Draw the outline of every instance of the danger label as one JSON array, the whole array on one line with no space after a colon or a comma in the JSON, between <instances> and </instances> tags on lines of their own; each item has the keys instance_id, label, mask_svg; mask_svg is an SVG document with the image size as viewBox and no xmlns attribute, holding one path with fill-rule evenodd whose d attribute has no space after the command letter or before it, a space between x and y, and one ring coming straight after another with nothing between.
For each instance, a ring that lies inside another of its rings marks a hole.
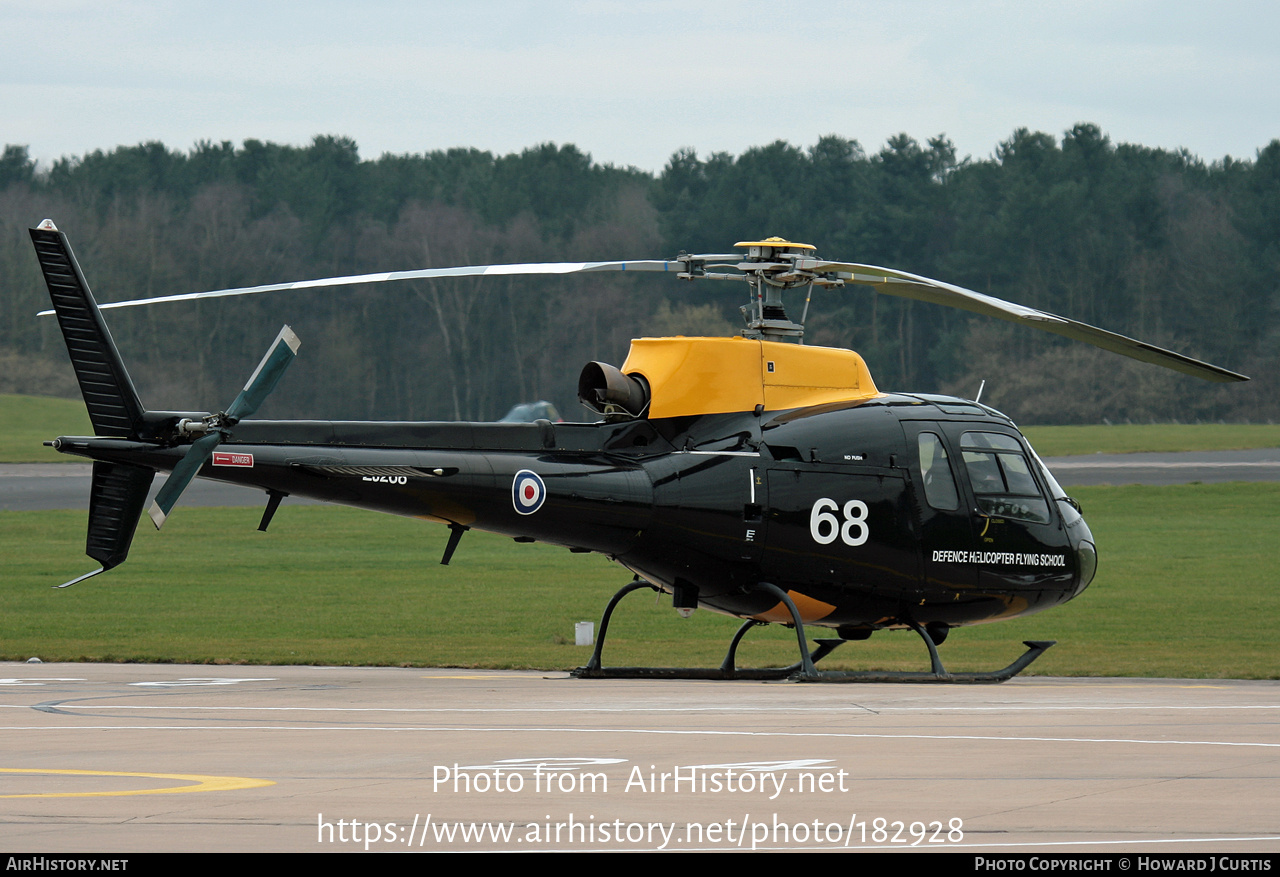
<instances>
[{"instance_id":1,"label":"danger label","mask_svg":"<svg viewBox=\"0 0 1280 877\"><path fill-rule=\"evenodd\" d=\"M215 466L223 466L252 468L254 464L253 454L222 452L214 452L211 463Z\"/></svg>"}]
</instances>

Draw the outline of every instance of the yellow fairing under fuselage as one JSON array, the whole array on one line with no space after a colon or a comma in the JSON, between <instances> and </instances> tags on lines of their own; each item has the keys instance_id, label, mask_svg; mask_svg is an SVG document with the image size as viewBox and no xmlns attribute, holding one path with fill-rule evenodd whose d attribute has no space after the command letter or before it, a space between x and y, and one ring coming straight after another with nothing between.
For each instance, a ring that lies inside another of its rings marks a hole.
<instances>
[{"instance_id":1,"label":"yellow fairing under fuselage","mask_svg":"<svg viewBox=\"0 0 1280 877\"><path fill-rule=\"evenodd\" d=\"M673 337L634 339L622 373L642 375L650 386L651 402L648 417L659 418L752 411L758 406L773 411L876 397L878 391L863 358L854 351L740 338Z\"/></svg>"}]
</instances>

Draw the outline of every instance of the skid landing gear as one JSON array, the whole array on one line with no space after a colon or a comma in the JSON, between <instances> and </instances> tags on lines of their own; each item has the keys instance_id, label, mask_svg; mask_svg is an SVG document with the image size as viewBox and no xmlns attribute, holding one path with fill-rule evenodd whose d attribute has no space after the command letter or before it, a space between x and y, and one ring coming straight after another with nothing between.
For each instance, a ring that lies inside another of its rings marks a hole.
<instances>
[{"instance_id":1,"label":"skid landing gear","mask_svg":"<svg viewBox=\"0 0 1280 877\"><path fill-rule=\"evenodd\" d=\"M797 682L962 683L998 683L1011 679L1057 642L1053 641L1024 641L1027 650L1020 658L1001 670L983 673L948 673L942 665L935 643L945 638L945 629L933 635L915 621L906 622L924 641L929 651L931 667L929 672L829 671L817 670L815 664L846 641L838 638L816 640L818 647L811 654L806 640L803 623L793 602L786 593L771 583L761 582L756 587L778 598L788 608L797 637L800 660L791 666L774 668L737 668L735 662L736 651L745 634L753 627L768 624L754 620L746 620L734 635L720 668L637 667L602 667L602 654L611 615L624 596L641 589L660 591L656 586L637 578L615 594L604 610L594 651L587 665L571 672L576 678L747 680L788 680Z\"/></svg>"}]
</instances>

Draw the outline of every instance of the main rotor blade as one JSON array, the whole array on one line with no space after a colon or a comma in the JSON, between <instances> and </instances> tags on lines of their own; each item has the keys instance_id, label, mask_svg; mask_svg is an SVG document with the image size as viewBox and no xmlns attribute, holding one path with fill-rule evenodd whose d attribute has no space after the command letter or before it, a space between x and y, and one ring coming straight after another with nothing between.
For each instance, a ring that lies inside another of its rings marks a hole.
<instances>
[{"instance_id":1,"label":"main rotor blade","mask_svg":"<svg viewBox=\"0 0 1280 877\"><path fill-rule=\"evenodd\" d=\"M687 269L686 263L678 260L539 263L467 266L356 275L173 295L102 304L98 307L102 310L160 303L246 295L280 291L289 291L419 279L472 276L551 275L593 272L681 272ZM52 314L52 310L38 312L40 316Z\"/></svg>"},{"instance_id":2,"label":"main rotor blade","mask_svg":"<svg viewBox=\"0 0 1280 877\"><path fill-rule=\"evenodd\" d=\"M161 528L179 497L193 478L208 460L223 437L221 432L215 431L207 434L194 442L185 455L176 465L165 483L158 492L148 513L157 529Z\"/></svg>"},{"instance_id":3,"label":"main rotor blade","mask_svg":"<svg viewBox=\"0 0 1280 877\"><path fill-rule=\"evenodd\" d=\"M252 415L272 391L296 356L300 343L299 339L289 326L285 325L241 391L226 412L227 424L233 426L241 420Z\"/></svg>"},{"instance_id":4,"label":"main rotor blade","mask_svg":"<svg viewBox=\"0 0 1280 877\"><path fill-rule=\"evenodd\" d=\"M1106 350L1213 382L1248 381L1248 377L1196 359L1087 324L932 279L875 266L814 260L799 260L796 268L819 273L831 273L843 280L872 287L876 292L950 306L1016 323L1091 344Z\"/></svg>"}]
</instances>

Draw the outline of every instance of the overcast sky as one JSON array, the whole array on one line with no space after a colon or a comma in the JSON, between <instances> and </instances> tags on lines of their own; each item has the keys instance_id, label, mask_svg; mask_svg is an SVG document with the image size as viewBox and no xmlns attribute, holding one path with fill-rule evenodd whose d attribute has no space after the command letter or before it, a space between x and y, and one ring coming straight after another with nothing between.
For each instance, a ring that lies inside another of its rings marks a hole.
<instances>
[{"instance_id":1,"label":"overcast sky","mask_svg":"<svg viewBox=\"0 0 1280 877\"><path fill-rule=\"evenodd\" d=\"M923 140L945 132L963 156L986 157L1019 126L1059 135L1078 121L1094 122L1115 141L1189 150L1205 159L1248 158L1280 134L1280 2L1141 2L1134 0L1051 2L642 2L399 2L181 2L114 0L0 0L0 142L26 145L45 168L51 159L155 139L184 151L200 140L241 142L249 138L304 145L316 134L349 135L365 157L469 146L504 154L546 141L575 144L601 162L659 171L677 148L735 152L781 139L803 147L830 133L856 139L871 153L898 131Z\"/></svg>"}]
</instances>

